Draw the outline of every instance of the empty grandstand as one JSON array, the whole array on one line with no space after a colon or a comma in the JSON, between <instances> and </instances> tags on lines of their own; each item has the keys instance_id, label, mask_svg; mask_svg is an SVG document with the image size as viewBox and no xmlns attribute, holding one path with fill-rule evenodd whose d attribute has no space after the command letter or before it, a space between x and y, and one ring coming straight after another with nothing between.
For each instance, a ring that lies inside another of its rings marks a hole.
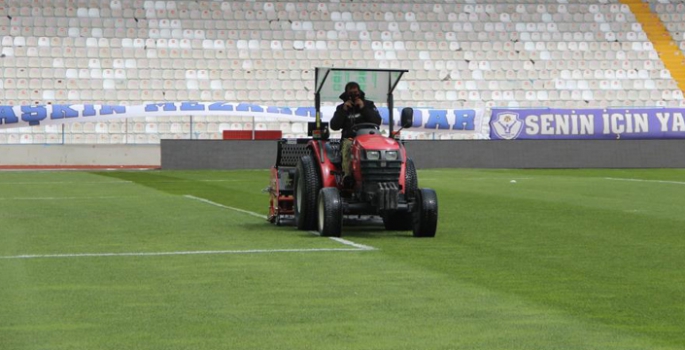
<instances>
[{"instance_id":1,"label":"empty grandstand","mask_svg":"<svg viewBox=\"0 0 685 350\"><path fill-rule=\"evenodd\" d=\"M679 1L557 0L518 1L508 0L475 1L471 0L431 1L247 1L41 0L0 0L0 106L30 106L66 104L96 104L133 106L164 102L197 101L201 103L220 101L282 107L312 106L313 100L313 67L348 67L409 69L396 91L395 100L405 105L443 109L510 107L577 108L683 106L683 50L685 46L685 5ZM221 139L223 130L278 129L288 137L304 137L304 123L249 116L189 115L185 116L124 118L101 121L0 129L0 144L83 143L127 143L158 144L160 139ZM414 138L429 138L431 133L407 134ZM442 136L446 138L464 138L463 134Z\"/></svg>"}]
</instances>

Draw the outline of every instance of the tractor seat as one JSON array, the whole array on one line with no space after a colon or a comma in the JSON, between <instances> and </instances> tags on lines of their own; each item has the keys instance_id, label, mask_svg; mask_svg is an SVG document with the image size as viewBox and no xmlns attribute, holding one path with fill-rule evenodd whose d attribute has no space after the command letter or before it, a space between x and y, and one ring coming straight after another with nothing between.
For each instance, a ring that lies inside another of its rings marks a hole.
<instances>
[{"instance_id":1,"label":"tractor seat","mask_svg":"<svg viewBox=\"0 0 685 350\"><path fill-rule=\"evenodd\" d=\"M356 131L356 136L367 135L376 135L376 134L380 135L381 133L378 129L372 128L363 128Z\"/></svg>"}]
</instances>

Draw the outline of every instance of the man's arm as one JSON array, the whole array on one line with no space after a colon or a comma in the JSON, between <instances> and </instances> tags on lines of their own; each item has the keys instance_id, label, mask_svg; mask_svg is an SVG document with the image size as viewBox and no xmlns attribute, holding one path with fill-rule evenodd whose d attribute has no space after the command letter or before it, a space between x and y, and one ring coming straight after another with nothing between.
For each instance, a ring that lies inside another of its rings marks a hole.
<instances>
[{"instance_id":1,"label":"man's arm","mask_svg":"<svg viewBox=\"0 0 685 350\"><path fill-rule=\"evenodd\" d=\"M360 112L361 115L366 122L373 123L379 125L381 124L382 118L379 113L373 101L365 101L364 107Z\"/></svg>"},{"instance_id":2,"label":"man's arm","mask_svg":"<svg viewBox=\"0 0 685 350\"><path fill-rule=\"evenodd\" d=\"M337 107L335 112L331 120L330 121L330 128L333 130L339 130L343 128L348 116L348 111L345 110L343 104L342 104Z\"/></svg>"}]
</instances>

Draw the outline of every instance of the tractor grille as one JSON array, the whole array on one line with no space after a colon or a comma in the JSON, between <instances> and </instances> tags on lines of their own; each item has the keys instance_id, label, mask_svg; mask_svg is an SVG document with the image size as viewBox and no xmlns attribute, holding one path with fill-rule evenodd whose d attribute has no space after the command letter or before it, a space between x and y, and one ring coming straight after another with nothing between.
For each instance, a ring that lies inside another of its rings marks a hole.
<instances>
[{"instance_id":1,"label":"tractor grille","mask_svg":"<svg viewBox=\"0 0 685 350\"><path fill-rule=\"evenodd\" d=\"M389 182L398 183L401 170L402 162L398 160L396 161L377 161L361 160L361 172L364 183L370 183Z\"/></svg>"}]
</instances>

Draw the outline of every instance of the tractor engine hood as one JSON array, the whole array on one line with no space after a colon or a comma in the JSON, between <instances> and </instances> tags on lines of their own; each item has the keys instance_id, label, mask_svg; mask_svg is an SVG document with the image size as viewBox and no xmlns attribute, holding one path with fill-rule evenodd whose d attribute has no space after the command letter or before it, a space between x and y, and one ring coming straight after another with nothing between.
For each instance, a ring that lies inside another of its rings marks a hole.
<instances>
[{"instance_id":1,"label":"tractor engine hood","mask_svg":"<svg viewBox=\"0 0 685 350\"><path fill-rule=\"evenodd\" d=\"M399 150L399 145L396 140L379 135L362 135L355 138L356 142L358 142L361 147L366 150Z\"/></svg>"}]
</instances>

